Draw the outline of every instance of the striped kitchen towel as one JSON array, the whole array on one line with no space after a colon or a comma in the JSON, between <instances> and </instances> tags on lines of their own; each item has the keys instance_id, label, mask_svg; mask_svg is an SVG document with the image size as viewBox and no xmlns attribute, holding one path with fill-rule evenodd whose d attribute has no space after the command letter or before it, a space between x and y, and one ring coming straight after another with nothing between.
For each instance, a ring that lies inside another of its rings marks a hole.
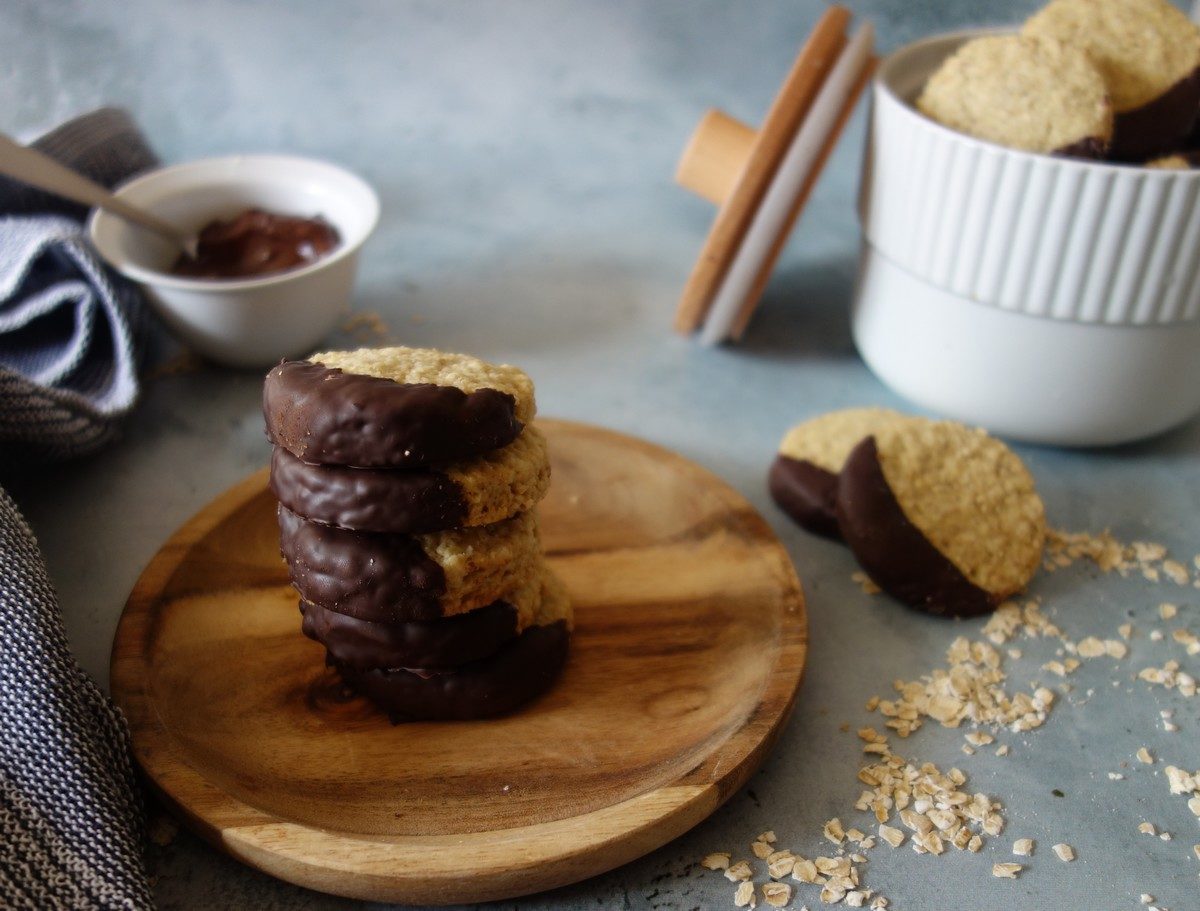
<instances>
[{"instance_id":1,"label":"striped kitchen towel","mask_svg":"<svg viewBox=\"0 0 1200 911\"><path fill-rule=\"evenodd\" d=\"M77 909L151 909L153 905L143 860L144 828L141 799L130 756L127 730L123 717L70 653L57 600L34 536L10 497L0 488L0 907L17 911L73 911Z\"/></svg>"},{"instance_id":2,"label":"striped kitchen towel","mask_svg":"<svg viewBox=\"0 0 1200 911\"><path fill-rule=\"evenodd\" d=\"M83 208L6 179L0 179L0 471L10 464L55 462L93 452L115 436L120 421L136 403L139 389L137 372L150 318L139 289L107 268L84 240ZM126 113L107 107L75 119L31 144L91 178L110 186L154 164L156 159Z\"/></svg>"},{"instance_id":3,"label":"striped kitchen towel","mask_svg":"<svg viewBox=\"0 0 1200 911\"><path fill-rule=\"evenodd\" d=\"M57 599L33 534L8 494L0 487L0 908L39 911L65 909L151 909L153 905L143 858L144 821L124 717L71 655ZM110 439L138 396L137 366L149 319L137 290L102 265L84 241L81 209L0 178L0 470L15 463L44 463L89 453ZM107 108L76 119L32 144L108 186L154 163L154 158L126 114Z\"/></svg>"}]
</instances>

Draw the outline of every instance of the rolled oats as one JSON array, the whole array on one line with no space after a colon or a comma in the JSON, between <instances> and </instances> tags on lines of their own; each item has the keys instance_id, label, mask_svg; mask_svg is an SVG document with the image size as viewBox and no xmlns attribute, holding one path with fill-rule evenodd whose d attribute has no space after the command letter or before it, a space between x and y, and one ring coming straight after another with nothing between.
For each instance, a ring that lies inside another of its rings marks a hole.
<instances>
[{"instance_id":1,"label":"rolled oats","mask_svg":"<svg viewBox=\"0 0 1200 911\"><path fill-rule=\"evenodd\" d=\"M737 907L744 907L755 908L757 904L755 892L755 888L752 882L746 881L740 884L737 889L734 896L734 905Z\"/></svg>"},{"instance_id":2,"label":"rolled oats","mask_svg":"<svg viewBox=\"0 0 1200 911\"><path fill-rule=\"evenodd\" d=\"M725 870L729 868L731 857L730 853L726 852L715 852L705 856L701 862L702 866L710 870Z\"/></svg>"},{"instance_id":3,"label":"rolled oats","mask_svg":"<svg viewBox=\"0 0 1200 911\"><path fill-rule=\"evenodd\" d=\"M790 900L792 891L791 887L783 883L768 883L763 885L762 889L764 901L769 905L773 907L785 907Z\"/></svg>"}]
</instances>

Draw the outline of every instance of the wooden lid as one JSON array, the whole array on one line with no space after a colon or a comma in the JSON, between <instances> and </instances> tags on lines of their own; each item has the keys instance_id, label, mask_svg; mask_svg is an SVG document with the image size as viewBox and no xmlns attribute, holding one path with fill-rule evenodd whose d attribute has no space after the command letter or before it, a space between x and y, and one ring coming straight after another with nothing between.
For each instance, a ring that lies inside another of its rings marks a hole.
<instances>
[{"instance_id":1,"label":"wooden lid","mask_svg":"<svg viewBox=\"0 0 1200 911\"><path fill-rule=\"evenodd\" d=\"M851 17L845 8L832 7L822 16L797 57L760 130L756 130L714 109L704 115L683 153L676 174L676 182L721 207L686 284L676 312L675 329L686 334L703 327L702 340L710 343L742 336L785 241L874 68L873 35L866 25L848 42L845 32Z\"/></svg>"}]
</instances>

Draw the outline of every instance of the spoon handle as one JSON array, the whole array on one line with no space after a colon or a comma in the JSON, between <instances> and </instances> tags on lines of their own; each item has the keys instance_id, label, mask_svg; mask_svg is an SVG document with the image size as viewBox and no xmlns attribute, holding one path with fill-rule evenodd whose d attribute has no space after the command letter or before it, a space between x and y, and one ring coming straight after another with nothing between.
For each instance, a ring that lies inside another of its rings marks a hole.
<instances>
[{"instance_id":1,"label":"spoon handle","mask_svg":"<svg viewBox=\"0 0 1200 911\"><path fill-rule=\"evenodd\" d=\"M0 173L81 204L99 207L170 239L179 245L184 245L188 237L181 230L149 213L128 204L112 194L104 187L84 177L37 150L22 145L0 132Z\"/></svg>"}]
</instances>

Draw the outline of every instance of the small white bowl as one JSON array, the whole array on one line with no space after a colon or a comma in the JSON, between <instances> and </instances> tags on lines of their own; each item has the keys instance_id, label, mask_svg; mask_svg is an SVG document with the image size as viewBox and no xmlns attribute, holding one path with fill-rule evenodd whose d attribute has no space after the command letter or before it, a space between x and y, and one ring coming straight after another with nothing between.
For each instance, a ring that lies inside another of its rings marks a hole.
<instances>
[{"instance_id":1,"label":"small white bowl","mask_svg":"<svg viewBox=\"0 0 1200 911\"><path fill-rule=\"evenodd\" d=\"M884 60L873 84L871 121L859 201L864 241L852 321L856 344L871 369L898 392L924 407L1016 439L1073 446L1114 444L1145 437L1175 426L1200 411L1200 171L1168 171L1032 154L974 139L941 126L914 110L913 99L942 60L979 31L932 37L901 48Z\"/></svg>"},{"instance_id":2,"label":"small white bowl","mask_svg":"<svg viewBox=\"0 0 1200 911\"><path fill-rule=\"evenodd\" d=\"M338 230L339 244L329 254L301 268L253 279L195 279L169 274L178 252L167 242L101 210L93 210L87 226L90 239L103 258L124 275L142 284L166 324L180 340L207 358L232 367L257 368L310 352L332 329L348 308L360 250L378 221L379 199L370 186L354 174L327 162L282 155L236 155L169 166L138 177L120 187L115 194L185 229L197 230L215 218L226 218L253 206L277 213L305 217L322 216Z\"/></svg>"}]
</instances>

